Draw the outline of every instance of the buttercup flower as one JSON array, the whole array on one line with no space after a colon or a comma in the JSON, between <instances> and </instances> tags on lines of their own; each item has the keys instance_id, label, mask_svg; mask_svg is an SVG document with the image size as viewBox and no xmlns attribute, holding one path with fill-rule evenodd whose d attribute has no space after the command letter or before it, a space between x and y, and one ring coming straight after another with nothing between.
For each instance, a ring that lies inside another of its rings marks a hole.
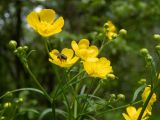
<instances>
[{"instance_id":1,"label":"buttercup flower","mask_svg":"<svg viewBox=\"0 0 160 120\"><path fill-rule=\"evenodd\" d=\"M76 63L79 58L76 56L74 56L74 53L72 49L64 48L61 52L61 53L57 50L56 49L52 50L49 54L50 56L49 60L50 62L55 64L61 67L65 67L66 68L70 67L74 64Z\"/></svg>"},{"instance_id":2,"label":"buttercup flower","mask_svg":"<svg viewBox=\"0 0 160 120\"><path fill-rule=\"evenodd\" d=\"M151 115L152 106L153 104L156 100L156 95L154 92L146 108L146 111ZM142 100L144 103L147 99L147 98L149 95L151 91L151 86L147 86L146 88L145 86L144 92L142 94Z\"/></svg>"},{"instance_id":3,"label":"buttercup flower","mask_svg":"<svg viewBox=\"0 0 160 120\"><path fill-rule=\"evenodd\" d=\"M140 113L142 109L141 107L137 109L139 110L136 110L136 108L132 106L130 106L126 108L127 115L126 113L122 113L123 116L125 120L137 120ZM146 111L143 113L142 119L140 120L147 120L149 117Z\"/></svg>"},{"instance_id":4,"label":"buttercup flower","mask_svg":"<svg viewBox=\"0 0 160 120\"><path fill-rule=\"evenodd\" d=\"M110 61L108 60L104 57L103 57L99 59L97 58L90 58L83 62L84 68L88 75L92 77L97 77L105 79L107 74L112 73L110 72L114 72L112 70L112 66L110 66Z\"/></svg>"},{"instance_id":5,"label":"buttercup flower","mask_svg":"<svg viewBox=\"0 0 160 120\"><path fill-rule=\"evenodd\" d=\"M106 31L106 36L107 36L109 40L111 40L118 35L117 34L117 33L115 25L110 21L106 22L108 23L105 23L106 28L107 26Z\"/></svg>"},{"instance_id":6,"label":"buttercup flower","mask_svg":"<svg viewBox=\"0 0 160 120\"><path fill-rule=\"evenodd\" d=\"M31 27L41 35L45 37L49 37L49 36L53 35L62 31L62 27L64 26L64 21L63 17L59 17L56 21L54 21L56 14L54 10L50 9L43 9L39 12L32 11L27 17L27 21Z\"/></svg>"},{"instance_id":7,"label":"buttercup flower","mask_svg":"<svg viewBox=\"0 0 160 120\"><path fill-rule=\"evenodd\" d=\"M93 58L97 56L98 54L98 48L95 46L94 45L90 46L89 45L90 43L88 39L81 39L77 45L76 41L72 41L71 45L73 49L74 50L76 55L82 59L85 60L88 58Z\"/></svg>"}]
</instances>

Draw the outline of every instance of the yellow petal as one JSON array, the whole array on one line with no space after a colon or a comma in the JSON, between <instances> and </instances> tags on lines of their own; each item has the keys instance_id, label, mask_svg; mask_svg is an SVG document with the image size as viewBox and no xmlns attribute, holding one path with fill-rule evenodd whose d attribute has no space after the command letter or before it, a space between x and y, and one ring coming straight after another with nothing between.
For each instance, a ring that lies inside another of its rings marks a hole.
<instances>
[{"instance_id":1,"label":"yellow petal","mask_svg":"<svg viewBox=\"0 0 160 120\"><path fill-rule=\"evenodd\" d=\"M94 72L95 70L95 63L94 62L90 62L84 61L83 64L84 68L87 73L88 74L92 76L94 76L92 75L96 73Z\"/></svg>"},{"instance_id":2,"label":"yellow petal","mask_svg":"<svg viewBox=\"0 0 160 120\"><path fill-rule=\"evenodd\" d=\"M67 58L68 59L70 60L73 56L73 54L74 54L72 49L64 48L61 53L65 55Z\"/></svg>"},{"instance_id":3,"label":"yellow petal","mask_svg":"<svg viewBox=\"0 0 160 120\"><path fill-rule=\"evenodd\" d=\"M94 58L91 57L89 58L87 58L86 61L91 62L96 62L100 59L93 57Z\"/></svg>"},{"instance_id":4,"label":"yellow petal","mask_svg":"<svg viewBox=\"0 0 160 120\"><path fill-rule=\"evenodd\" d=\"M55 16L55 11L51 9L43 9L39 12L38 16L39 14L40 20L40 21L44 21L50 24L52 24L54 20Z\"/></svg>"},{"instance_id":5,"label":"yellow petal","mask_svg":"<svg viewBox=\"0 0 160 120\"><path fill-rule=\"evenodd\" d=\"M127 107L127 111L128 115L132 118L135 114L136 115L137 112L135 107L131 106Z\"/></svg>"},{"instance_id":6,"label":"yellow petal","mask_svg":"<svg viewBox=\"0 0 160 120\"><path fill-rule=\"evenodd\" d=\"M38 25L39 25L40 21L39 20L38 14L34 11L30 13L27 17L27 21L32 28L36 30Z\"/></svg>"},{"instance_id":7,"label":"yellow petal","mask_svg":"<svg viewBox=\"0 0 160 120\"><path fill-rule=\"evenodd\" d=\"M88 49L88 53L89 57L96 57L98 54L98 48L97 47L93 45L94 46L90 46Z\"/></svg>"},{"instance_id":8,"label":"yellow petal","mask_svg":"<svg viewBox=\"0 0 160 120\"><path fill-rule=\"evenodd\" d=\"M130 119L128 115L124 113L122 113L122 114L125 119L126 120L133 120L131 119Z\"/></svg>"},{"instance_id":9,"label":"yellow petal","mask_svg":"<svg viewBox=\"0 0 160 120\"><path fill-rule=\"evenodd\" d=\"M53 32L54 34L58 33L62 31L62 27L64 26L64 21L63 17L59 17L53 24Z\"/></svg>"},{"instance_id":10,"label":"yellow petal","mask_svg":"<svg viewBox=\"0 0 160 120\"><path fill-rule=\"evenodd\" d=\"M77 41L72 41L71 43L72 49L76 52L79 48L77 43L75 42Z\"/></svg>"},{"instance_id":11,"label":"yellow petal","mask_svg":"<svg viewBox=\"0 0 160 120\"><path fill-rule=\"evenodd\" d=\"M88 48L90 43L89 44L89 40L87 39L81 39L79 43L78 44L79 48Z\"/></svg>"},{"instance_id":12,"label":"yellow petal","mask_svg":"<svg viewBox=\"0 0 160 120\"><path fill-rule=\"evenodd\" d=\"M77 62L79 58L80 57L74 56L76 57L73 57L70 61L71 64L73 64Z\"/></svg>"}]
</instances>

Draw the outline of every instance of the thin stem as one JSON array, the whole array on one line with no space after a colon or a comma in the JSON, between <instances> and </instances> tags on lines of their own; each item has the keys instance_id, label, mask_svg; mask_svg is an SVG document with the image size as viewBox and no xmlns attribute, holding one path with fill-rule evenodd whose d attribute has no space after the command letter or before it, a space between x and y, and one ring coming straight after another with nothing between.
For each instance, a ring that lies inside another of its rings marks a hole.
<instances>
[{"instance_id":1,"label":"thin stem","mask_svg":"<svg viewBox=\"0 0 160 120\"><path fill-rule=\"evenodd\" d=\"M92 95L95 95L97 91L98 91L100 87L100 82L94 91Z\"/></svg>"},{"instance_id":2,"label":"thin stem","mask_svg":"<svg viewBox=\"0 0 160 120\"><path fill-rule=\"evenodd\" d=\"M99 53L101 53L103 49L106 45L110 43L110 41L106 42L106 40L104 39L101 46L99 50Z\"/></svg>"},{"instance_id":3,"label":"thin stem","mask_svg":"<svg viewBox=\"0 0 160 120\"><path fill-rule=\"evenodd\" d=\"M33 82L34 81L41 91L43 91L44 94L47 99L51 102L51 98L46 91L41 85L32 72L29 67L28 64L26 64L24 65L28 72L32 78Z\"/></svg>"},{"instance_id":4,"label":"thin stem","mask_svg":"<svg viewBox=\"0 0 160 120\"><path fill-rule=\"evenodd\" d=\"M44 42L46 50L49 56L49 50L47 42L47 39L44 39Z\"/></svg>"},{"instance_id":5,"label":"thin stem","mask_svg":"<svg viewBox=\"0 0 160 120\"><path fill-rule=\"evenodd\" d=\"M41 85L35 76L30 69L28 65L29 64L24 64L25 67L32 78L33 82L34 81L41 91L43 91L43 92L45 96L51 104L52 108L52 112L53 120L56 120L55 111L55 107L54 98L52 101L52 99L48 94L46 91Z\"/></svg>"},{"instance_id":6,"label":"thin stem","mask_svg":"<svg viewBox=\"0 0 160 120\"><path fill-rule=\"evenodd\" d=\"M135 102L131 104L124 105L116 108L110 109L108 110L97 114L96 116L98 116L107 112L118 110L124 108L125 108L131 105L135 105L141 103L143 101L141 100L136 102Z\"/></svg>"}]
</instances>

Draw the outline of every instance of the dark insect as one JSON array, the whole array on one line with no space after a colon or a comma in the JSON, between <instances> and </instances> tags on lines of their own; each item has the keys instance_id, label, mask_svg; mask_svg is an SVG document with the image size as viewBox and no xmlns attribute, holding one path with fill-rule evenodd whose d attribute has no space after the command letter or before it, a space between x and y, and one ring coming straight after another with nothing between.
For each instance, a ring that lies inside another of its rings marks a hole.
<instances>
[{"instance_id":1,"label":"dark insect","mask_svg":"<svg viewBox=\"0 0 160 120\"><path fill-rule=\"evenodd\" d=\"M55 54L60 61L67 60L67 56L66 56L63 54L59 53L55 53Z\"/></svg>"}]
</instances>

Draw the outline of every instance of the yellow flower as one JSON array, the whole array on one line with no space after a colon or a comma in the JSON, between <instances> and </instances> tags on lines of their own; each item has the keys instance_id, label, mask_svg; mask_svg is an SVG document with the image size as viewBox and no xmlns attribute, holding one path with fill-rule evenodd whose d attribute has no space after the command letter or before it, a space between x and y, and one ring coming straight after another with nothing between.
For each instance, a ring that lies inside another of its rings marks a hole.
<instances>
[{"instance_id":1,"label":"yellow flower","mask_svg":"<svg viewBox=\"0 0 160 120\"><path fill-rule=\"evenodd\" d=\"M125 120L137 120L140 113L142 109L142 107L138 108L138 110L136 110L136 108L132 106L128 106L126 109L127 115L126 113L122 113L123 116ZM146 110L143 114L142 119L140 120L147 120L149 118L147 113Z\"/></svg>"},{"instance_id":2,"label":"yellow flower","mask_svg":"<svg viewBox=\"0 0 160 120\"><path fill-rule=\"evenodd\" d=\"M158 76L158 80L160 80L160 73Z\"/></svg>"},{"instance_id":3,"label":"yellow flower","mask_svg":"<svg viewBox=\"0 0 160 120\"><path fill-rule=\"evenodd\" d=\"M146 108L146 111L151 115L152 106L153 104L156 100L156 95L154 92ZM151 86L150 85L146 87L145 86L144 92L142 94L142 100L144 103L147 99L147 98L149 95L151 91Z\"/></svg>"},{"instance_id":4,"label":"yellow flower","mask_svg":"<svg viewBox=\"0 0 160 120\"><path fill-rule=\"evenodd\" d=\"M85 61L83 62L84 68L88 75L92 77L97 77L105 79L107 74L112 73L110 72L114 72L112 70L112 66L110 66L110 61L108 60L104 57L103 57L99 59L97 58L89 58Z\"/></svg>"},{"instance_id":5,"label":"yellow flower","mask_svg":"<svg viewBox=\"0 0 160 120\"><path fill-rule=\"evenodd\" d=\"M111 40L117 36L117 33L115 25L110 21L106 22L108 23L105 23L106 28L107 26L106 32L106 36L107 36L109 40Z\"/></svg>"},{"instance_id":6,"label":"yellow flower","mask_svg":"<svg viewBox=\"0 0 160 120\"><path fill-rule=\"evenodd\" d=\"M72 41L71 45L73 49L74 50L76 55L82 59L85 60L88 58L93 58L97 56L98 54L98 48L95 46L94 45L90 46L89 45L90 43L88 39L81 39L77 45L76 41Z\"/></svg>"},{"instance_id":7,"label":"yellow flower","mask_svg":"<svg viewBox=\"0 0 160 120\"><path fill-rule=\"evenodd\" d=\"M64 48L61 52L60 54L59 51L55 49L50 52L49 54L51 58L49 58L49 60L50 62L55 64L61 67L66 67L66 68L70 67L74 64L76 63L79 58L76 56L74 56L74 53L72 49Z\"/></svg>"},{"instance_id":8,"label":"yellow flower","mask_svg":"<svg viewBox=\"0 0 160 120\"><path fill-rule=\"evenodd\" d=\"M27 17L27 21L31 27L41 35L45 37L48 37L54 34L58 33L62 31L62 27L64 26L64 21L63 17L59 17L56 21L54 21L56 14L54 10L50 9L43 9L39 12L32 11Z\"/></svg>"}]
</instances>

